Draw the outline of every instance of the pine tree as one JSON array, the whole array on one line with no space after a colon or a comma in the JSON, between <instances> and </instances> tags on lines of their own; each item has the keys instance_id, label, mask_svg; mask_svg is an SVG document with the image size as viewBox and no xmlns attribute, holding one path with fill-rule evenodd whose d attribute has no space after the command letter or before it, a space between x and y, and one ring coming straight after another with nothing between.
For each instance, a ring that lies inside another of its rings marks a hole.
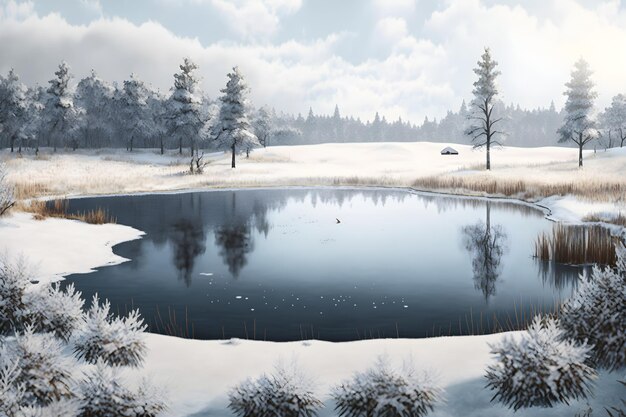
<instances>
[{"instance_id":1,"label":"pine tree","mask_svg":"<svg viewBox=\"0 0 626 417\"><path fill-rule=\"evenodd\" d=\"M124 80L123 90L118 94L120 107L119 127L124 130L121 132L128 138L127 149L132 152L134 148L134 143L136 139L151 135L154 131L154 122L150 113L148 103L150 92L143 81L137 78L136 74L131 74L129 80Z\"/></svg>"},{"instance_id":2,"label":"pine tree","mask_svg":"<svg viewBox=\"0 0 626 417\"><path fill-rule=\"evenodd\" d=\"M27 124L28 108L27 88L24 84L20 82L19 77L12 68L6 78L0 78L0 130L8 139L10 144L11 152L14 152L15 141L22 138L24 134L24 129ZM20 152L22 146L20 141Z\"/></svg>"},{"instance_id":3,"label":"pine tree","mask_svg":"<svg viewBox=\"0 0 626 417\"><path fill-rule=\"evenodd\" d=\"M236 165L235 159L236 154L247 147L260 146L258 139L252 132L252 128L248 119L247 110L247 101L246 96L248 88L238 67L234 67L232 72L228 74L229 80L226 87L220 91L225 94L220 98L221 104L218 121L213 128L214 139L218 148L231 151L232 158L231 167L235 169Z\"/></svg>"},{"instance_id":4,"label":"pine tree","mask_svg":"<svg viewBox=\"0 0 626 417\"><path fill-rule=\"evenodd\" d=\"M469 117L471 124L465 131L466 135L470 136L473 144L474 149L486 147L486 169L491 170L491 160L490 151L492 146L497 145L502 146L496 139L495 141L495 136L504 133L495 129L495 125L503 119L494 115L495 99L498 93L495 81L500 72L495 69L498 64L491 58L491 54L489 48L485 48L481 60L477 62L478 67L474 69L474 73L478 75L478 79L474 84L473 94L474 98L471 103L471 109Z\"/></svg>"},{"instance_id":5,"label":"pine tree","mask_svg":"<svg viewBox=\"0 0 626 417\"><path fill-rule=\"evenodd\" d=\"M201 139L201 133L204 126L208 121L206 116L202 111L202 102L198 87L199 79L196 73L197 65L188 58L184 58L183 62L179 67L181 71L174 75L174 85L170 99L170 112L167 116L166 126L169 134L179 139L179 152L182 153L182 147L183 139L187 138L190 144L191 156L193 157L194 151L198 152L198 144Z\"/></svg>"},{"instance_id":6,"label":"pine tree","mask_svg":"<svg viewBox=\"0 0 626 417\"><path fill-rule=\"evenodd\" d=\"M112 125L111 102L113 98L114 90L110 85L98 77L95 71L92 69L90 76L83 79L78 83L76 93L76 102L85 112L82 125L82 129L85 146L97 147L98 146L105 146L104 139L112 135Z\"/></svg>"},{"instance_id":7,"label":"pine tree","mask_svg":"<svg viewBox=\"0 0 626 417\"><path fill-rule=\"evenodd\" d=\"M592 73L587 62L581 58L575 64L574 69L571 74L571 79L566 85L566 90L564 94L568 97L565 106L565 119L564 123L558 130L559 138L559 142L562 143L571 141L578 145L579 151L579 167L583 166L583 147L594 139L598 137L598 132L596 128L596 122L592 116L594 101L598 94L592 90L594 86L591 76Z\"/></svg>"},{"instance_id":8,"label":"pine tree","mask_svg":"<svg viewBox=\"0 0 626 417\"><path fill-rule=\"evenodd\" d=\"M253 122L254 131L258 139L260 144L264 147L268 146L270 142L270 137L273 131L273 123L270 114L269 110L265 107L261 107L258 111L256 117Z\"/></svg>"},{"instance_id":9,"label":"pine tree","mask_svg":"<svg viewBox=\"0 0 626 417\"><path fill-rule=\"evenodd\" d=\"M55 74L56 77L49 81L50 86L47 90L47 100L43 112L42 125L41 129L47 132L50 138L52 138L54 150L56 151L59 138L65 138L66 143L71 143L75 150L77 146L76 136L79 126L81 111L75 106L74 99L74 92L70 84L71 77L69 65L63 60Z\"/></svg>"}]
</instances>

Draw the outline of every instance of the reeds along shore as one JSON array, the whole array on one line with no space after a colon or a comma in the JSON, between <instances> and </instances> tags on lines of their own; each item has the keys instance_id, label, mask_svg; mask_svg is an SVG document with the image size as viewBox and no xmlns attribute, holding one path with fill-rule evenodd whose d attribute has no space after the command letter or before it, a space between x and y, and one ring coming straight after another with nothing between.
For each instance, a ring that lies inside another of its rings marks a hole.
<instances>
[{"instance_id":1,"label":"reeds along shore","mask_svg":"<svg viewBox=\"0 0 626 417\"><path fill-rule=\"evenodd\" d=\"M571 225L555 224L551 232L539 234L535 242L535 257L543 261L552 261L563 264L582 265L590 264L615 265L617 260L615 248L617 237L613 236L608 228L598 225L585 226L581 225Z\"/></svg>"},{"instance_id":2,"label":"reeds along shore","mask_svg":"<svg viewBox=\"0 0 626 417\"><path fill-rule=\"evenodd\" d=\"M73 213L69 212L69 202L66 198L48 201L32 201L21 206L22 209L33 214L38 219L44 219L49 217L58 218L64 218L78 220L92 224L97 224L116 223L116 219L110 215L107 211L101 208L84 212Z\"/></svg>"}]
</instances>

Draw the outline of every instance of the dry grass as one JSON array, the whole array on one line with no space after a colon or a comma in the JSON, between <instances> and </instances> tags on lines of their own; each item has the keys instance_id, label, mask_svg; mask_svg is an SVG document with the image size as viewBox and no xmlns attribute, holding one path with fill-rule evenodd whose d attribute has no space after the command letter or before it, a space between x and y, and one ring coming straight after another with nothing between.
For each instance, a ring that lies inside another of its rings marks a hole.
<instances>
[{"instance_id":1,"label":"dry grass","mask_svg":"<svg viewBox=\"0 0 626 417\"><path fill-rule=\"evenodd\" d=\"M574 195L593 201L626 201L626 182L613 182L589 180L578 182L564 182L551 184L519 180L499 179L483 176L460 177L456 176L432 176L416 179L411 186L422 189L459 191L469 193L483 193L493 195L500 195L512 197L519 197L525 199L542 198L557 195L561 196Z\"/></svg>"},{"instance_id":2,"label":"dry grass","mask_svg":"<svg viewBox=\"0 0 626 417\"><path fill-rule=\"evenodd\" d=\"M38 182L30 181L25 182L16 182L14 188L15 192L15 196L17 200L25 200L42 196L50 194L51 192L50 188L46 184Z\"/></svg>"},{"instance_id":3,"label":"dry grass","mask_svg":"<svg viewBox=\"0 0 626 417\"><path fill-rule=\"evenodd\" d=\"M85 212L73 213L68 213L69 205L69 201L65 199L58 199L49 201L33 201L21 204L20 208L25 211L32 213L35 219L40 220L51 217L56 218L62 218L78 220L91 224L97 224L116 223L116 219L109 214L108 212L101 208Z\"/></svg>"},{"instance_id":4,"label":"dry grass","mask_svg":"<svg viewBox=\"0 0 626 417\"><path fill-rule=\"evenodd\" d=\"M618 225L619 226L626 227L626 215L619 213L615 216L597 213L594 213L584 216L582 220L586 222L600 222Z\"/></svg>"},{"instance_id":5,"label":"dry grass","mask_svg":"<svg viewBox=\"0 0 626 417\"><path fill-rule=\"evenodd\" d=\"M543 233L539 235L535 243L535 257L543 261L552 261L563 264L582 265L591 264L616 265L615 241L619 238L613 236L607 227L596 225L589 226L556 224L550 233Z\"/></svg>"}]
</instances>

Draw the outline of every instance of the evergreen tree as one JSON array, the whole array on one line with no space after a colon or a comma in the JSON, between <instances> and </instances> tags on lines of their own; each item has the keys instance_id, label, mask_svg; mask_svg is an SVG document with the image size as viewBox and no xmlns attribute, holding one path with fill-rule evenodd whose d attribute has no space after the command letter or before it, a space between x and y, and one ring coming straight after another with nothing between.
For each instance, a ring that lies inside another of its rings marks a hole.
<instances>
[{"instance_id":1,"label":"evergreen tree","mask_svg":"<svg viewBox=\"0 0 626 417\"><path fill-rule=\"evenodd\" d=\"M225 94L220 98L221 104L218 120L213 129L214 139L219 149L230 150L232 156L231 167L235 169L236 165L235 159L236 154L250 146L260 146L258 139L252 132L252 128L248 118L247 109L247 96L248 88L238 67L234 67L232 72L228 74L229 80L226 87L220 91Z\"/></svg>"},{"instance_id":2,"label":"evergreen tree","mask_svg":"<svg viewBox=\"0 0 626 417\"><path fill-rule=\"evenodd\" d=\"M174 75L174 85L170 99L171 109L171 113L168 114L166 123L168 134L178 138L179 144L179 153L182 153L183 138L187 138L189 142L192 158L195 152L198 153L198 145L201 139L201 133L204 126L208 121L205 114L202 111L202 102L199 87L199 79L196 73L197 65L188 58L184 58L183 63L179 66L180 72Z\"/></svg>"},{"instance_id":3,"label":"evergreen tree","mask_svg":"<svg viewBox=\"0 0 626 417\"><path fill-rule=\"evenodd\" d=\"M110 85L99 78L94 70L92 70L90 76L83 79L78 83L76 91L76 102L85 112L82 125L83 138L85 146L96 147L105 146L104 139L111 136L111 102L114 90Z\"/></svg>"},{"instance_id":4,"label":"evergreen tree","mask_svg":"<svg viewBox=\"0 0 626 417\"><path fill-rule=\"evenodd\" d=\"M256 117L253 122L254 130L259 142L263 147L267 147L269 144L271 135L273 131L273 122L268 109L264 106L259 109L257 113Z\"/></svg>"},{"instance_id":5,"label":"evergreen tree","mask_svg":"<svg viewBox=\"0 0 626 417\"><path fill-rule=\"evenodd\" d=\"M75 106L74 99L74 92L70 84L71 77L69 65L63 60L55 74L56 77L49 81L50 86L47 90L47 100L43 111L42 126L42 130L47 132L53 143L54 150L56 151L59 138L65 138L65 142L72 144L74 150L78 146L76 138L81 113L80 109Z\"/></svg>"},{"instance_id":6,"label":"evergreen tree","mask_svg":"<svg viewBox=\"0 0 626 417\"><path fill-rule=\"evenodd\" d=\"M470 136L475 149L486 147L486 169L491 170L491 163L490 150L493 145L502 145L495 139L495 135L504 133L495 129L495 125L503 119L499 117L495 117L493 113L498 92L495 81L500 72L495 69L497 62L492 59L489 48L485 48L484 52L474 71L478 75L478 79L474 84L474 88L473 92L474 98L471 104L471 111L469 118L472 122L470 126L466 129L466 134Z\"/></svg>"},{"instance_id":7,"label":"evergreen tree","mask_svg":"<svg viewBox=\"0 0 626 417\"><path fill-rule=\"evenodd\" d=\"M119 126L123 131L119 132L126 135L127 139L127 149L132 152L134 148L134 144L136 139L147 136L153 133L154 129L154 122L151 116L148 101L150 94L149 90L142 81L137 78L135 74L131 74L130 79L124 81L123 89L118 95L118 99L120 116L118 120Z\"/></svg>"},{"instance_id":8,"label":"evergreen tree","mask_svg":"<svg viewBox=\"0 0 626 417\"><path fill-rule=\"evenodd\" d=\"M583 166L583 147L594 139L598 137L598 132L596 128L596 123L592 116L594 100L598 95L592 90L594 86L591 76L592 73L586 61L581 58L575 64L574 69L571 74L571 79L566 85L566 90L564 94L568 97L564 108L566 113L564 124L558 129L559 139L560 143L572 141L579 147L579 167Z\"/></svg>"},{"instance_id":9,"label":"evergreen tree","mask_svg":"<svg viewBox=\"0 0 626 417\"><path fill-rule=\"evenodd\" d=\"M7 139L10 144L11 152L14 152L14 145L16 140L21 139L24 133L24 128L27 124L28 108L27 87L20 81L18 76L12 68L6 78L0 78L0 130ZM20 152L21 150L21 140L20 141Z\"/></svg>"},{"instance_id":10,"label":"evergreen tree","mask_svg":"<svg viewBox=\"0 0 626 417\"><path fill-rule=\"evenodd\" d=\"M616 135L621 147L623 147L626 140L626 95L622 94L618 94L612 98L611 104L602 114L602 127L609 139L611 134L615 134ZM609 142L609 148L610 146L610 140Z\"/></svg>"}]
</instances>

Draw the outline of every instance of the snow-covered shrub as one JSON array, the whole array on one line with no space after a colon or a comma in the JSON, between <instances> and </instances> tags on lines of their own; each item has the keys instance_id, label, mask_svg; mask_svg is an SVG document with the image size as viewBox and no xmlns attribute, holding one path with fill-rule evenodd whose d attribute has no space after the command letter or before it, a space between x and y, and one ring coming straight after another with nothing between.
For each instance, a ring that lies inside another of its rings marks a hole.
<instances>
[{"instance_id":1,"label":"snow-covered shrub","mask_svg":"<svg viewBox=\"0 0 626 417\"><path fill-rule=\"evenodd\" d=\"M351 379L334 388L331 394L336 404L335 409L340 416L357 417L403 417L407 416L416 417L424 416L434 409L435 404L442 400L443 390L431 380L427 373L418 376L412 367L405 367L405 369L393 369L385 358L380 358L374 367L363 372L355 373Z\"/></svg>"},{"instance_id":2,"label":"snow-covered shrub","mask_svg":"<svg viewBox=\"0 0 626 417\"><path fill-rule=\"evenodd\" d=\"M592 361L594 365L608 369L613 370L626 366L626 250L621 243L616 249L618 257L617 267L615 270L608 268L602 269L595 267L589 277L581 276L578 287L574 295L564 304L561 315L561 325L568 337L580 342L585 341L593 346L592 355Z\"/></svg>"},{"instance_id":3,"label":"snow-covered shrub","mask_svg":"<svg viewBox=\"0 0 626 417\"><path fill-rule=\"evenodd\" d=\"M15 204L14 191L13 187L7 183L6 178L6 169L4 164L0 163L0 217L4 214Z\"/></svg>"},{"instance_id":4,"label":"snow-covered shrub","mask_svg":"<svg viewBox=\"0 0 626 417\"><path fill-rule=\"evenodd\" d=\"M17 375L13 375L12 385L19 390L23 389L22 401L26 404L38 406L45 405L64 399L72 398L72 379L71 375L72 361L63 354L63 343L52 334L48 333L34 333L33 329L29 327L21 334L16 334L15 339L4 343L0 352L0 369L9 369L13 364L17 364Z\"/></svg>"},{"instance_id":5,"label":"snow-covered shrub","mask_svg":"<svg viewBox=\"0 0 626 417\"><path fill-rule=\"evenodd\" d=\"M20 325L25 308L24 301L24 295L29 284L30 283L28 269L23 259L11 260L3 255L0 259L0 334L4 334L20 327Z\"/></svg>"},{"instance_id":6,"label":"snow-covered shrub","mask_svg":"<svg viewBox=\"0 0 626 417\"><path fill-rule=\"evenodd\" d=\"M78 417L80 409L80 402L73 399L62 399L64 400L55 401L45 406L30 406L22 407L19 412L15 417Z\"/></svg>"},{"instance_id":7,"label":"snow-covered shrub","mask_svg":"<svg viewBox=\"0 0 626 417\"><path fill-rule=\"evenodd\" d=\"M50 332L67 341L75 330L79 327L83 318L82 308L84 303L80 292L76 291L73 284L68 285L65 290L61 290L60 285L56 284L46 285L41 289L28 292L25 295L25 306L27 311L25 320L38 331L45 332Z\"/></svg>"},{"instance_id":8,"label":"snow-covered shrub","mask_svg":"<svg viewBox=\"0 0 626 417\"><path fill-rule=\"evenodd\" d=\"M491 346L491 353L496 357L496 363L488 367L486 377L488 381L487 387L496 392L493 398L516 410L532 406L551 407L558 403L569 403L571 399L585 398L590 394L593 381L597 376L596 371L585 363L589 356L591 346L564 339L564 333L554 318L542 319L537 315L525 334L517 340L512 337L505 337L498 343Z\"/></svg>"},{"instance_id":9,"label":"snow-covered shrub","mask_svg":"<svg viewBox=\"0 0 626 417\"><path fill-rule=\"evenodd\" d=\"M75 343L75 352L78 357L92 363L102 360L110 366L139 366L143 361L147 349L143 337L143 333L147 327L141 318L138 310L132 310L126 318L114 316L110 313L110 303L106 299L101 306L97 295L94 295L90 309L86 314L84 327L77 332Z\"/></svg>"},{"instance_id":10,"label":"snow-covered shrub","mask_svg":"<svg viewBox=\"0 0 626 417\"><path fill-rule=\"evenodd\" d=\"M1 358L0 359L3 363L0 364L0 416L5 417L16 417L20 411L24 396L24 389L23 385L17 382L20 373L18 361ZM0 353L4 354L3 349L0 349Z\"/></svg>"},{"instance_id":11,"label":"snow-covered shrub","mask_svg":"<svg viewBox=\"0 0 626 417\"><path fill-rule=\"evenodd\" d=\"M272 375L263 375L255 380L248 379L232 389L229 393L229 408L242 417L310 417L316 415L322 404L313 391L311 380L301 373L293 364L292 368L278 365Z\"/></svg>"},{"instance_id":12,"label":"snow-covered shrub","mask_svg":"<svg viewBox=\"0 0 626 417\"><path fill-rule=\"evenodd\" d=\"M115 368L109 367L102 361L98 361L94 369L87 373L80 385L80 395L82 404L79 417L109 417L113 416L134 417L154 417L166 409L165 404L161 396L144 383L137 392L132 391L124 386Z\"/></svg>"}]
</instances>

